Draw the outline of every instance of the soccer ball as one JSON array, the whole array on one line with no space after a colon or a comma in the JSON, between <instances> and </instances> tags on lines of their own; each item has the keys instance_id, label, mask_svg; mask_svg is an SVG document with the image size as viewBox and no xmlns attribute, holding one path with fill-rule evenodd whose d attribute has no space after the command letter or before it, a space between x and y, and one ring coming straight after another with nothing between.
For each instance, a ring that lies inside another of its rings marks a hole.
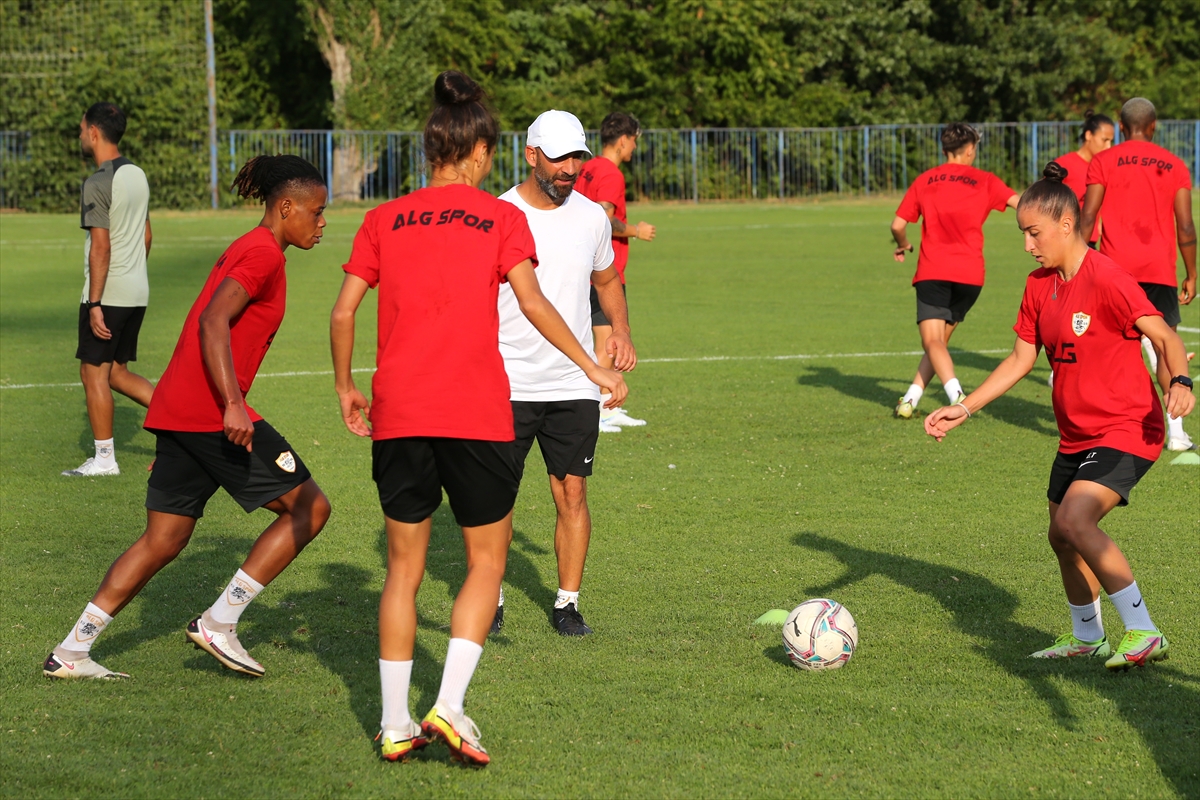
<instances>
[{"instance_id":1,"label":"soccer ball","mask_svg":"<svg viewBox=\"0 0 1200 800\"><path fill-rule=\"evenodd\" d=\"M783 643L789 657L795 666L807 670L822 670L839 668L849 661L855 651L858 641L857 627L853 617L847 609L837 602L827 599L812 599L801 604L788 615L783 627Z\"/></svg>"}]
</instances>

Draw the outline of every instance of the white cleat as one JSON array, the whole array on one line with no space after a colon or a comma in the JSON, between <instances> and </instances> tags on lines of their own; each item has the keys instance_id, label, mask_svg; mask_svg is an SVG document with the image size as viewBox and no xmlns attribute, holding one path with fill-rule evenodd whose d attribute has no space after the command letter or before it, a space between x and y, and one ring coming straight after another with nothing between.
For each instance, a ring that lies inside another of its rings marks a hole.
<instances>
[{"instance_id":1,"label":"white cleat","mask_svg":"<svg viewBox=\"0 0 1200 800\"><path fill-rule=\"evenodd\" d=\"M113 476L120 475L119 467L115 461L111 467L105 467L98 464L94 457L89 457L82 465L75 469L61 472L61 476L78 477Z\"/></svg>"},{"instance_id":2,"label":"white cleat","mask_svg":"<svg viewBox=\"0 0 1200 800\"><path fill-rule=\"evenodd\" d=\"M632 417L627 414L623 408L618 408L615 414L606 419L602 420L602 424L606 424L618 427L641 427L647 424L646 420L638 419Z\"/></svg>"},{"instance_id":3,"label":"white cleat","mask_svg":"<svg viewBox=\"0 0 1200 800\"><path fill-rule=\"evenodd\" d=\"M129 674L112 671L106 668L91 659L88 655L81 653L73 653L56 647L53 652L48 656L43 665L43 674L47 677L62 679L95 679L108 680L129 678Z\"/></svg>"},{"instance_id":4,"label":"white cleat","mask_svg":"<svg viewBox=\"0 0 1200 800\"><path fill-rule=\"evenodd\" d=\"M599 421L599 432L604 433L620 433L623 429L618 426L610 424L603 420Z\"/></svg>"},{"instance_id":5,"label":"white cleat","mask_svg":"<svg viewBox=\"0 0 1200 800\"><path fill-rule=\"evenodd\" d=\"M1179 437L1173 436L1169 437L1167 445L1167 450L1176 452L1191 451L1196 450L1197 446L1186 432Z\"/></svg>"},{"instance_id":6,"label":"white cleat","mask_svg":"<svg viewBox=\"0 0 1200 800\"><path fill-rule=\"evenodd\" d=\"M215 622L206 611L189 623L186 629L187 638L199 649L203 650L213 656L224 666L234 671L257 677L262 677L266 669L245 651L236 636L236 625Z\"/></svg>"}]
</instances>

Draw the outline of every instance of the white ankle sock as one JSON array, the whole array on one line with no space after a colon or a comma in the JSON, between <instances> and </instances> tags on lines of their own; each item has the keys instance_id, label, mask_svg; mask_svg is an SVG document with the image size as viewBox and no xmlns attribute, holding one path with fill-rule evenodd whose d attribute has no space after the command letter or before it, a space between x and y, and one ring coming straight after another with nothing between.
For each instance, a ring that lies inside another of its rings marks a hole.
<instances>
[{"instance_id":1,"label":"white ankle sock","mask_svg":"<svg viewBox=\"0 0 1200 800\"><path fill-rule=\"evenodd\" d=\"M1180 438L1184 437L1185 433L1183 426L1183 417L1173 418L1168 415L1167 417L1168 429L1168 436L1175 438Z\"/></svg>"},{"instance_id":2,"label":"white ankle sock","mask_svg":"<svg viewBox=\"0 0 1200 800\"><path fill-rule=\"evenodd\" d=\"M465 694L482 653L482 646L469 640L453 637L449 642L444 670L437 702L444 705L456 714L463 713Z\"/></svg>"},{"instance_id":3,"label":"white ankle sock","mask_svg":"<svg viewBox=\"0 0 1200 800\"><path fill-rule=\"evenodd\" d=\"M619 413L619 409L606 409L604 404L611 399L611 395L606 394L602 394L599 402L600 410L600 415L601 421L611 418Z\"/></svg>"},{"instance_id":4,"label":"white ankle sock","mask_svg":"<svg viewBox=\"0 0 1200 800\"><path fill-rule=\"evenodd\" d=\"M413 661L389 661L379 658L379 664L382 698L382 708L381 729L406 730L411 720L408 704L408 697Z\"/></svg>"},{"instance_id":5,"label":"white ankle sock","mask_svg":"<svg viewBox=\"0 0 1200 800\"><path fill-rule=\"evenodd\" d=\"M94 460L99 464L107 466L111 465L115 463L115 448L113 438L103 440L94 440L95 453Z\"/></svg>"},{"instance_id":6,"label":"white ankle sock","mask_svg":"<svg viewBox=\"0 0 1200 800\"><path fill-rule=\"evenodd\" d=\"M217 601L210 607L209 612L214 621L223 623L236 625L243 611L264 587L243 571L239 569Z\"/></svg>"},{"instance_id":7,"label":"white ankle sock","mask_svg":"<svg viewBox=\"0 0 1200 800\"><path fill-rule=\"evenodd\" d=\"M1158 362L1157 355L1152 344L1148 338L1144 336L1141 339L1142 346L1149 364L1149 370L1152 375L1156 375Z\"/></svg>"},{"instance_id":8,"label":"white ankle sock","mask_svg":"<svg viewBox=\"0 0 1200 800\"><path fill-rule=\"evenodd\" d=\"M915 407L919 402L923 396L924 388L913 383L905 393L902 400L910 403Z\"/></svg>"},{"instance_id":9,"label":"white ankle sock","mask_svg":"<svg viewBox=\"0 0 1200 800\"><path fill-rule=\"evenodd\" d=\"M92 645L97 638L114 619L93 603L89 602L72 630L59 646L63 649L78 652L89 653Z\"/></svg>"},{"instance_id":10,"label":"white ankle sock","mask_svg":"<svg viewBox=\"0 0 1200 800\"><path fill-rule=\"evenodd\" d=\"M1125 588L1109 596L1121 617L1126 630L1156 630L1152 622L1140 591L1135 581Z\"/></svg>"},{"instance_id":11,"label":"white ankle sock","mask_svg":"<svg viewBox=\"0 0 1200 800\"><path fill-rule=\"evenodd\" d=\"M1092 604L1081 606L1077 606L1069 603L1073 624L1073 635L1082 642L1095 642L1105 638L1101 615L1101 610L1099 597Z\"/></svg>"},{"instance_id":12,"label":"white ankle sock","mask_svg":"<svg viewBox=\"0 0 1200 800\"><path fill-rule=\"evenodd\" d=\"M958 379L954 378L947 382L944 387L947 396L950 403L956 402L959 394L962 393L962 388Z\"/></svg>"},{"instance_id":13,"label":"white ankle sock","mask_svg":"<svg viewBox=\"0 0 1200 800\"><path fill-rule=\"evenodd\" d=\"M570 592L559 588L557 594L554 607L557 609L565 608L568 604L575 604L577 611L579 600L579 591Z\"/></svg>"},{"instance_id":14,"label":"white ankle sock","mask_svg":"<svg viewBox=\"0 0 1200 800\"><path fill-rule=\"evenodd\" d=\"M498 607L504 607L504 592L501 586L498 603Z\"/></svg>"}]
</instances>

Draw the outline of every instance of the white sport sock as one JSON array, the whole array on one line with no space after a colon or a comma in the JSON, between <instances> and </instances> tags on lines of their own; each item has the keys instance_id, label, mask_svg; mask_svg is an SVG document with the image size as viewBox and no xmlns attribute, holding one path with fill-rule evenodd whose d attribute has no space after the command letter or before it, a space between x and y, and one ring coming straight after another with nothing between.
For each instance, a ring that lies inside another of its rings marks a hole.
<instances>
[{"instance_id":1,"label":"white sport sock","mask_svg":"<svg viewBox=\"0 0 1200 800\"><path fill-rule=\"evenodd\" d=\"M1149 370L1152 375L1156 375L1158 362L1157 355L1151 342L1147 337L1143 336L1141 339L1142 346L1149 364Z\"/></svg>"},{"instance_id":2,"label":"white sport sock","mask_svg":"<svg viewBox=\"0 0 1200 800\"><path fill-rule=\"evenodd\" d=\"M413 661L389 661L379 658L379 664L382 698L382 707L381 730L407 730L411 720L408 704L408 698Z\"/></svg>"},{"instance_id":3,"label":"white sport sock","mask_svg":"<svg viewBox=\"0 0 1200 800\"><path fill-rule=\"evenodd\" d=\"M243 611L264 587L248 575L240 568L217 600L210 608L209 613L214 621L233 625L237 624Z\"/></svg>"},{"instance_id":4,"label":"white sport sock","mask_svg":"<svg viewBox=\"0 0 1200 800\"><path fill-rule=\"evenodd\" d=\"M110 466L116 463L114 440L110 438L105 440L94 440L95 452L94 460L99 464L106 466Z\"/></svg>"},{"instance_id":5,"label":"white sport sock","mask_svg":"<svg viewBox=\"0 0 1200 800\"><path fill-rule=\"evenodd\" d=\"M602 394L599 402L600 410L600 417L601 421L610 419L620 413L620 408L611 409L605 408L605 403L611 399L611 395L606 394Z\"/></svg>"},{"instance_id":6,"label":"white sport sock","mask_svg":"<svg viewBox=\"0 0 1200 800\"><path fill-rule=\"evenodd\" d=\"M954 403L958 399L958 395L963 392L959 379L955 378L946 382L944 388L947 396L950 403Z\"/></svg>"},{"instance_id":7,"label":"white sport sock","mask_svg":"<svg viewBox=\"0 0 1200 800\"><path fill-rule=\"evenodd\" d=\"M465 694L482 653L482 646L469 640L453 637L449 642L442 680L437 702L457 714L463 713Z\"/></svg>"},{"instance_id":8,"label":"white sport sock","mask_svg":"<svg viewBox=\"0 0 1200 800\"><path fill-rule=\"evenodd\" d=\"M1135 581L1125 588L1109 596L1121 617L1126 630L1157 630L1152 622L1140 591Z\"/></svg>"},{"instance_id":9,"label":"white sport sock","mask_svg":"<svg viewBox=\"0 0 1200 800\"><path fill-rule=\"evenodd\" d=\"M1069 603L1073 624L1073 635L1082 642L1095 642L1105 638L1102 622L1100 601L1098 597L1093 603L1082 606L1077 606Z\"/></svg>"},{"instance_id":10,"label":"white sport sock","mask_svg":"<svg viewBox=\"0 0 1200 800\"><path fill-rule=\"evenodd\" d=\"M557 609L565 608L568 604L575 604L577 611L579 600L579 590L573 592L564 590L559 587L554 607Z\"/></svg>"},{"instance_id":11,"label":"white sport sock","mask_svg":"<svg viewBox=\"0 0 1200 800\"><path fill-rule=\"evenodd\" d=\"M913 382L903 396L902 400L911 403L914 407L918 404L922 397L924 392L924 388L914 383Z\"/></svg>"},{"instance_id":12,"label":"white sport sock","mask_svg":"<svg viewBox=\"0 0 1200 800\"><path fill-rule=\"evenodd\" d=\"M498 603L498 607L504 607L504 591L501 586Z\"/></svg>"},{"instance_id":13,"label":"white sport sock","mask_svg":"<svg viewBox=\"0 0 1200 800\"><path fill-rule=\"evenodd\" d=\"M1167 417L1168 431L1168 435L1173 438L1182 438L1186 435L1183 426L1183 417L1173 418L1168 414Z\"/></svg>"},{"instance_id":14,"label":"white sport sock","mask_svg":"<svg viewBox=\"0 0 1200 800\"><path fill-rule=\"evenodd\" d=\"M93 603L89 602L74 627L60 645L62 649L78 652L89 653L92 645L97 638L114 619Z\"/></svg>"}]
</instances>

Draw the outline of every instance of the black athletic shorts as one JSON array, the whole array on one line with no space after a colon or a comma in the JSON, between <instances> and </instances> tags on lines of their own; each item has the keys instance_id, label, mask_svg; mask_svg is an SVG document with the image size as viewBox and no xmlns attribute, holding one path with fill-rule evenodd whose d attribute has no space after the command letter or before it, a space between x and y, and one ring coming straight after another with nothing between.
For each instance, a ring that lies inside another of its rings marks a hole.
<instances>
[{"instance_id":1,"label":"black athletic shorts","mask_svg":"<svg viewBox=\"0 0 1200 800\"><path fill-rule=\"evenodd\" d=\"M924 280L915 283L917 303L917 322L934 319L938 319L954 323L962 322L979 297L982 287L968 284L938 280Z\"/></svg>"},{"instance_id":2,"label":"black athletic shorts","mask_svg":"<svg viewBox=\"0 0 1200 800\"><path fill-rule=\"evenodd\" d=\"M231 442L223 432L188 432L153 430L157 437L156 456L148 483L146 506L148 510L197 518L201 518L207 501L221 487L247 512L251 512L282 496L311 478L311 473L286 440L265 420L255 421L251 452Z\"/></svg>"},{"instance_id":3,"label":"black athletic shorts","mask_svg":"<svg viewBox=\"0 0 1200 800\"><path fill-rule=\"evenodd\" d=\"M77 359L93 365L116 362L121 364L136 361L138 337L145 313L146 307L127 307L101 306L105 324L113 336L108 340L97 339L91 329L89 308L81 302L79 313Z\"/></svg>"},{"instance_id":4,"label":"black athletic shorts","mask_svg":"<svg viewBox=\"0 0 1200 800\"><path fill-rule=\"evenodd\" d=\"M590 286L590 301L593 327L611 326L611 323L606 316L601 308L597 292L594 286ZM621 284L622 291L627 297L626 285L623 281Z\"/></svg>"},{"instance_id":5,"label":"black athletic shorts","mask_svg":"<svg viewBox=\"0 0 1200 800\"><path fill-rule=\"evenodd\" d=\"M1128 504L1129 493L1153 465L1154 461L1112 448L1098 447L1072 454L1058 453L1052 465L1047 496L1051 503L1061 503L1071 483L1078 480L1092 481L1108 488L1119 494L1121 498L1119 505L1124 506Z\"/></svg>"},{"instance_id":6,"label":"black athletic shorts","mask_svg":"<svg viewBox=\"0 0 1200 800\"><path fill-rule=\"evenodd\" d=\"M523 474L525 460L536 437L549 474L563 481L568 475L586 477L591 475L598 435L599 405L598 400L565 400L545 402L512 401L516 439L513 443L520 474Z\"/></svg>"},{"instance_id":7,"label":"black athletic shorts","mask_svg":"<svg viewBox=\"0 0 1200 800\"><path fill-rule=\"evenodd\" d=\"M383 512L388 518L407 523L418 523L431 516L441 503L444 488L457 523L463 527L474 527L496 523L513 510L520 483L520 471L517 466L513 443L436 437L403 437L373 442L373 477L376 483Z\"/></svg>"},{"instance_id":8,"label":"black athletic shorts","mask_svg":"<svg viewBox=\"0 0 1200 800\"><path fill-rule=\"evenodd\" d=\"M1150 283L1139 283L1150 301L1162 314L1167 325L1174 328L1181 323L1181 314L1176 286Z\"/></svg>"}]
</instances>

